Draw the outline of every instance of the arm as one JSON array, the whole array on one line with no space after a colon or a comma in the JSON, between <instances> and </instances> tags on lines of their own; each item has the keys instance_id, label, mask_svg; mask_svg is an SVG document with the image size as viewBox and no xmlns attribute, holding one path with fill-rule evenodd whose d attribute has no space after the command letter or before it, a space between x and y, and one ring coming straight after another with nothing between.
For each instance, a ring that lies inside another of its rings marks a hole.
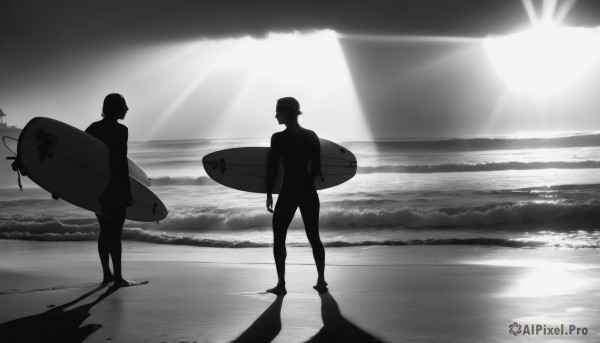
<instances>
[{"instance_id":1,"label":"arm","mask_svg":"<svg viewBox=\"0 0 600 343\"><path fill-rule=\"evenodd\" d=\"M278 147L276 143L275 134L271 138L271 147L269 152L267 170L266 186L267 196L266 206L268 211L272 213L273 211L273 205L272 192L274 185L279 163L280 153Z\"/></svg>"},{"instance_id":2,"label":"arm","mask_svg":"<svg viewBox=\"0 0 600 343\"><path fill-rule=\"evenodd\" d=\"M321 162L320 143L319 139L316 133L312 132L311 143L310 157L311 161L311 167L309 171L309 175L311 180L315 180L315 178L321 174Z\"/></svg>"},{"instance_id":3,"label":"arm","mask_svg":"<svg viewBox=\"0 0 600 343\"><path fill-rule=\"evenodd\" d=\"M100 134L98 127L95 123L91 123L85 131L86 133L99 140L106 145L106 143L101 139ZM107 192L109 187L110 187L110 183L100 196L98 200L99 203L102 210L105 215L106 213L106 205L108 201L107 196ZM109 157L109 162L112 166L112 160L110 154ZM111 178L112 180L112 168L110 171Z\"/></svg>"},{"instance_id":4,"label":"arm","mask_svg":"<svg viewBox=\"0 0 600 343\"><path fill-rule=\"evenodd\" d=\"M125 182L126 194L128 195L127 204L129 206L131 206L133 201L131 193L131 188L129 174L129 169L127 156L128 146L128 128L124 125L124 140L122 156L123 166L122 174Z\"/></svg>"},{"instance_id":5,"label":"arm","mask_svg":"<svg viewBox=\"0 0 600 343\"><path fill-rule=\"evenodd\" d=\"M126 126L119 126L115 133L119 136L114 138L113 149L110 154L111 174L111 182L113 189L118 189L118 192L121 196L126 197L126 204L131 205L132 201L127 154L128 130Z\"/></svg>"}]
</instances>

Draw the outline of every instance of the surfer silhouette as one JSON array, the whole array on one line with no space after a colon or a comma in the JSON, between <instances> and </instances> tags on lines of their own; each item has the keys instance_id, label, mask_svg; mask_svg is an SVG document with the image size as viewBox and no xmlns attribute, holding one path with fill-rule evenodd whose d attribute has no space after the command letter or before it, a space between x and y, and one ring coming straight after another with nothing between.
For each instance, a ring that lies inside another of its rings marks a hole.
<instances>
[{"instance_id":1,"label":"surfer silhouette","mask_svg":"<svg viewBox=\"0 0 600 343\"><path fill-rule=\"evenodd\" d=\"M103 284L114 282L115 287L124 287L134 284L122 278L121 257L122 252L121 235L126 213L126 208L132 204L132 200L127 157L128 128L117 121L124 119L129 109L124 98L121 94L112 93L106 96L104 100L102 114L103 120L92 123L85 131L108 145L110 166L110 182L107 188L99 200L104 212L104 215L96 214L100 227L100 232L98 242L98 250L103 271ZM112 260L114 276L111 272L109 265L109 256Z\"/></svg>"},{"instance_id":2,"label":"surfer silhouette","mask_svg":"<svg viewBox=\"0 0 600 343\"><path fill-rule=\"evenodd\" d=\"M319 235L319 219L320 201L313 182L320 172L320 145L318 136L313 131L300 127L297 116L301 114L299 102L291 97L278 99L276 107L276 119L280 125L285 124L286 130L272 134L267 176L267 198L266 202L267 210L274 214L272 219L274 239L273 251L278 279L277 286L266 291L283 297L287 292L285 285L285 262L287 255L285 243L288 228L298 207L302 216L307 236L311 246L318 274L317 284L313 287L321 293L327 292L327 284L324 277L325 261L325 251ZM274 212L272 194L280 158L283 163L283 185L278 197Z\"/></svg>"}]
</instances>

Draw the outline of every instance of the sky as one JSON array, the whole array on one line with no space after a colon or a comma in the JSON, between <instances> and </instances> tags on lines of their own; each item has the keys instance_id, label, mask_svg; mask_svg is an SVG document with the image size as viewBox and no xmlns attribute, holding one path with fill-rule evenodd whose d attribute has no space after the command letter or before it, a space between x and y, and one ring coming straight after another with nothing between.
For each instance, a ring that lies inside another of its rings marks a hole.
<instances>
[{"instance_id":1,"label":"sky","mask_svg":"<svg viewBox=\"0 0 600 343\"><path fill-rule=\"evenodd\" d=\"M486 41L530 29L534 18L552 17L563 26L593 29L600 26L600 2L592 0L388 0L355 1L227 0L210 1L108 0L3 0L0 4L0 107L8 116L8 124L22 126L34 116L49 116L82 129L100 117L102 98L111 91L124 94L131 109L124 122L129 127L131 140L266 137L280 129L274 119L276 99L292 95L301 102L301 123L326 138L342 140L349 139L438 137L534 134L569 131L600 131L600 96L600 68L593 63L585 69L573 71L586 61L569 56L569 68L546 62L561 51L572 51L575 56L595 56L592 52L559 45L560 40L552 38L552 48L516 74L525 75L535 69L538 80L532 90L512 86L490 56ZM548 92L536 92L548 84L559 84ZM584 46L600 46L600 40L587 40ZM568 82L554 75L578 76Z\"/></svg>"}]
</instances>

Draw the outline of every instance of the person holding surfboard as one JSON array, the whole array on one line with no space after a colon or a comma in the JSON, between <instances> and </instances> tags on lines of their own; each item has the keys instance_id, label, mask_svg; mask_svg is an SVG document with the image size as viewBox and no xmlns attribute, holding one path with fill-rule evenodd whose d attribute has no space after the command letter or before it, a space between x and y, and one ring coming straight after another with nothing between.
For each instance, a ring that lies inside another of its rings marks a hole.
<instances>
[{"instance_id":1,"label":"person holding surfboard","mask_svg":"<svg viewBox=\"0 0 600 343\"><path fill-rule=\"evenodd\" d=\"M313 287L321 294L328 291L324 276L325 262L325 251L319 235L319 219L320 201L314 185L314 180L320 173L321 168L319 139L315 132L301 127L298 122L298 117L301 113L299 102L291 97L278 99L276 107L276 118L279 124L286 126L286 130L272 134L267 173L267 198L266 202L267 210L273 214L273 226L274 242L273 251L279 283L273 288L266 291L283 297L287 292L285 285L285 260L287 255L285 243L288 228L298 207L301 213L308 239L311 246L318 274L317 284ZM274 211L272 194L280 158L284 164L283 185L278 197Z\"/></svg>"},{"instance_id":2,"label":"person holding surfboard","mask_svg":"<svg viewBox=\"0 0 600 343\"><path fill-rule=\"evenodd\" d=\"M84 131L105 143L109 149L110 171L110 183L99 199L104 215L96 214L100 227L100 232L98 242L98 250L103 271L103 284L114 282L115 287L125 287L134 284L122 278L121 257L122 252L121 235L127 209L132 203L132 199L127 156L128 127L117 122L123 119L129 109L122 94L113 93L106 96L103 103L102 120L93 123ZM109 257L112 258L114 275L111 272L109 265Z\"/></svg>"}]
</instances>

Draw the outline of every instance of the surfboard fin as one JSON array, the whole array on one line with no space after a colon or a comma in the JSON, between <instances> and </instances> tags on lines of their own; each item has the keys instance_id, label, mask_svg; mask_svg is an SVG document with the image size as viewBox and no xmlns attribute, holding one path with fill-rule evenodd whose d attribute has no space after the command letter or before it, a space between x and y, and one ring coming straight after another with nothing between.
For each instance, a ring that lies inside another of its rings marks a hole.
<instances>
[{"instance_id":1,"label":"surfboard fin","mask_svg":"<svg viewBox=\"0 0 600 343\"><path fill-rule=\"evenodd\" d=\"M17 156L11 157L7 157L7 160L14 160L11 165L12 170L17 172L18 178L18 185L21 191L23 191L23 187L21 181L21 175L26 176L26 175L22 167L22 164L18 155Z\"/></svg>"}]
</instances>

